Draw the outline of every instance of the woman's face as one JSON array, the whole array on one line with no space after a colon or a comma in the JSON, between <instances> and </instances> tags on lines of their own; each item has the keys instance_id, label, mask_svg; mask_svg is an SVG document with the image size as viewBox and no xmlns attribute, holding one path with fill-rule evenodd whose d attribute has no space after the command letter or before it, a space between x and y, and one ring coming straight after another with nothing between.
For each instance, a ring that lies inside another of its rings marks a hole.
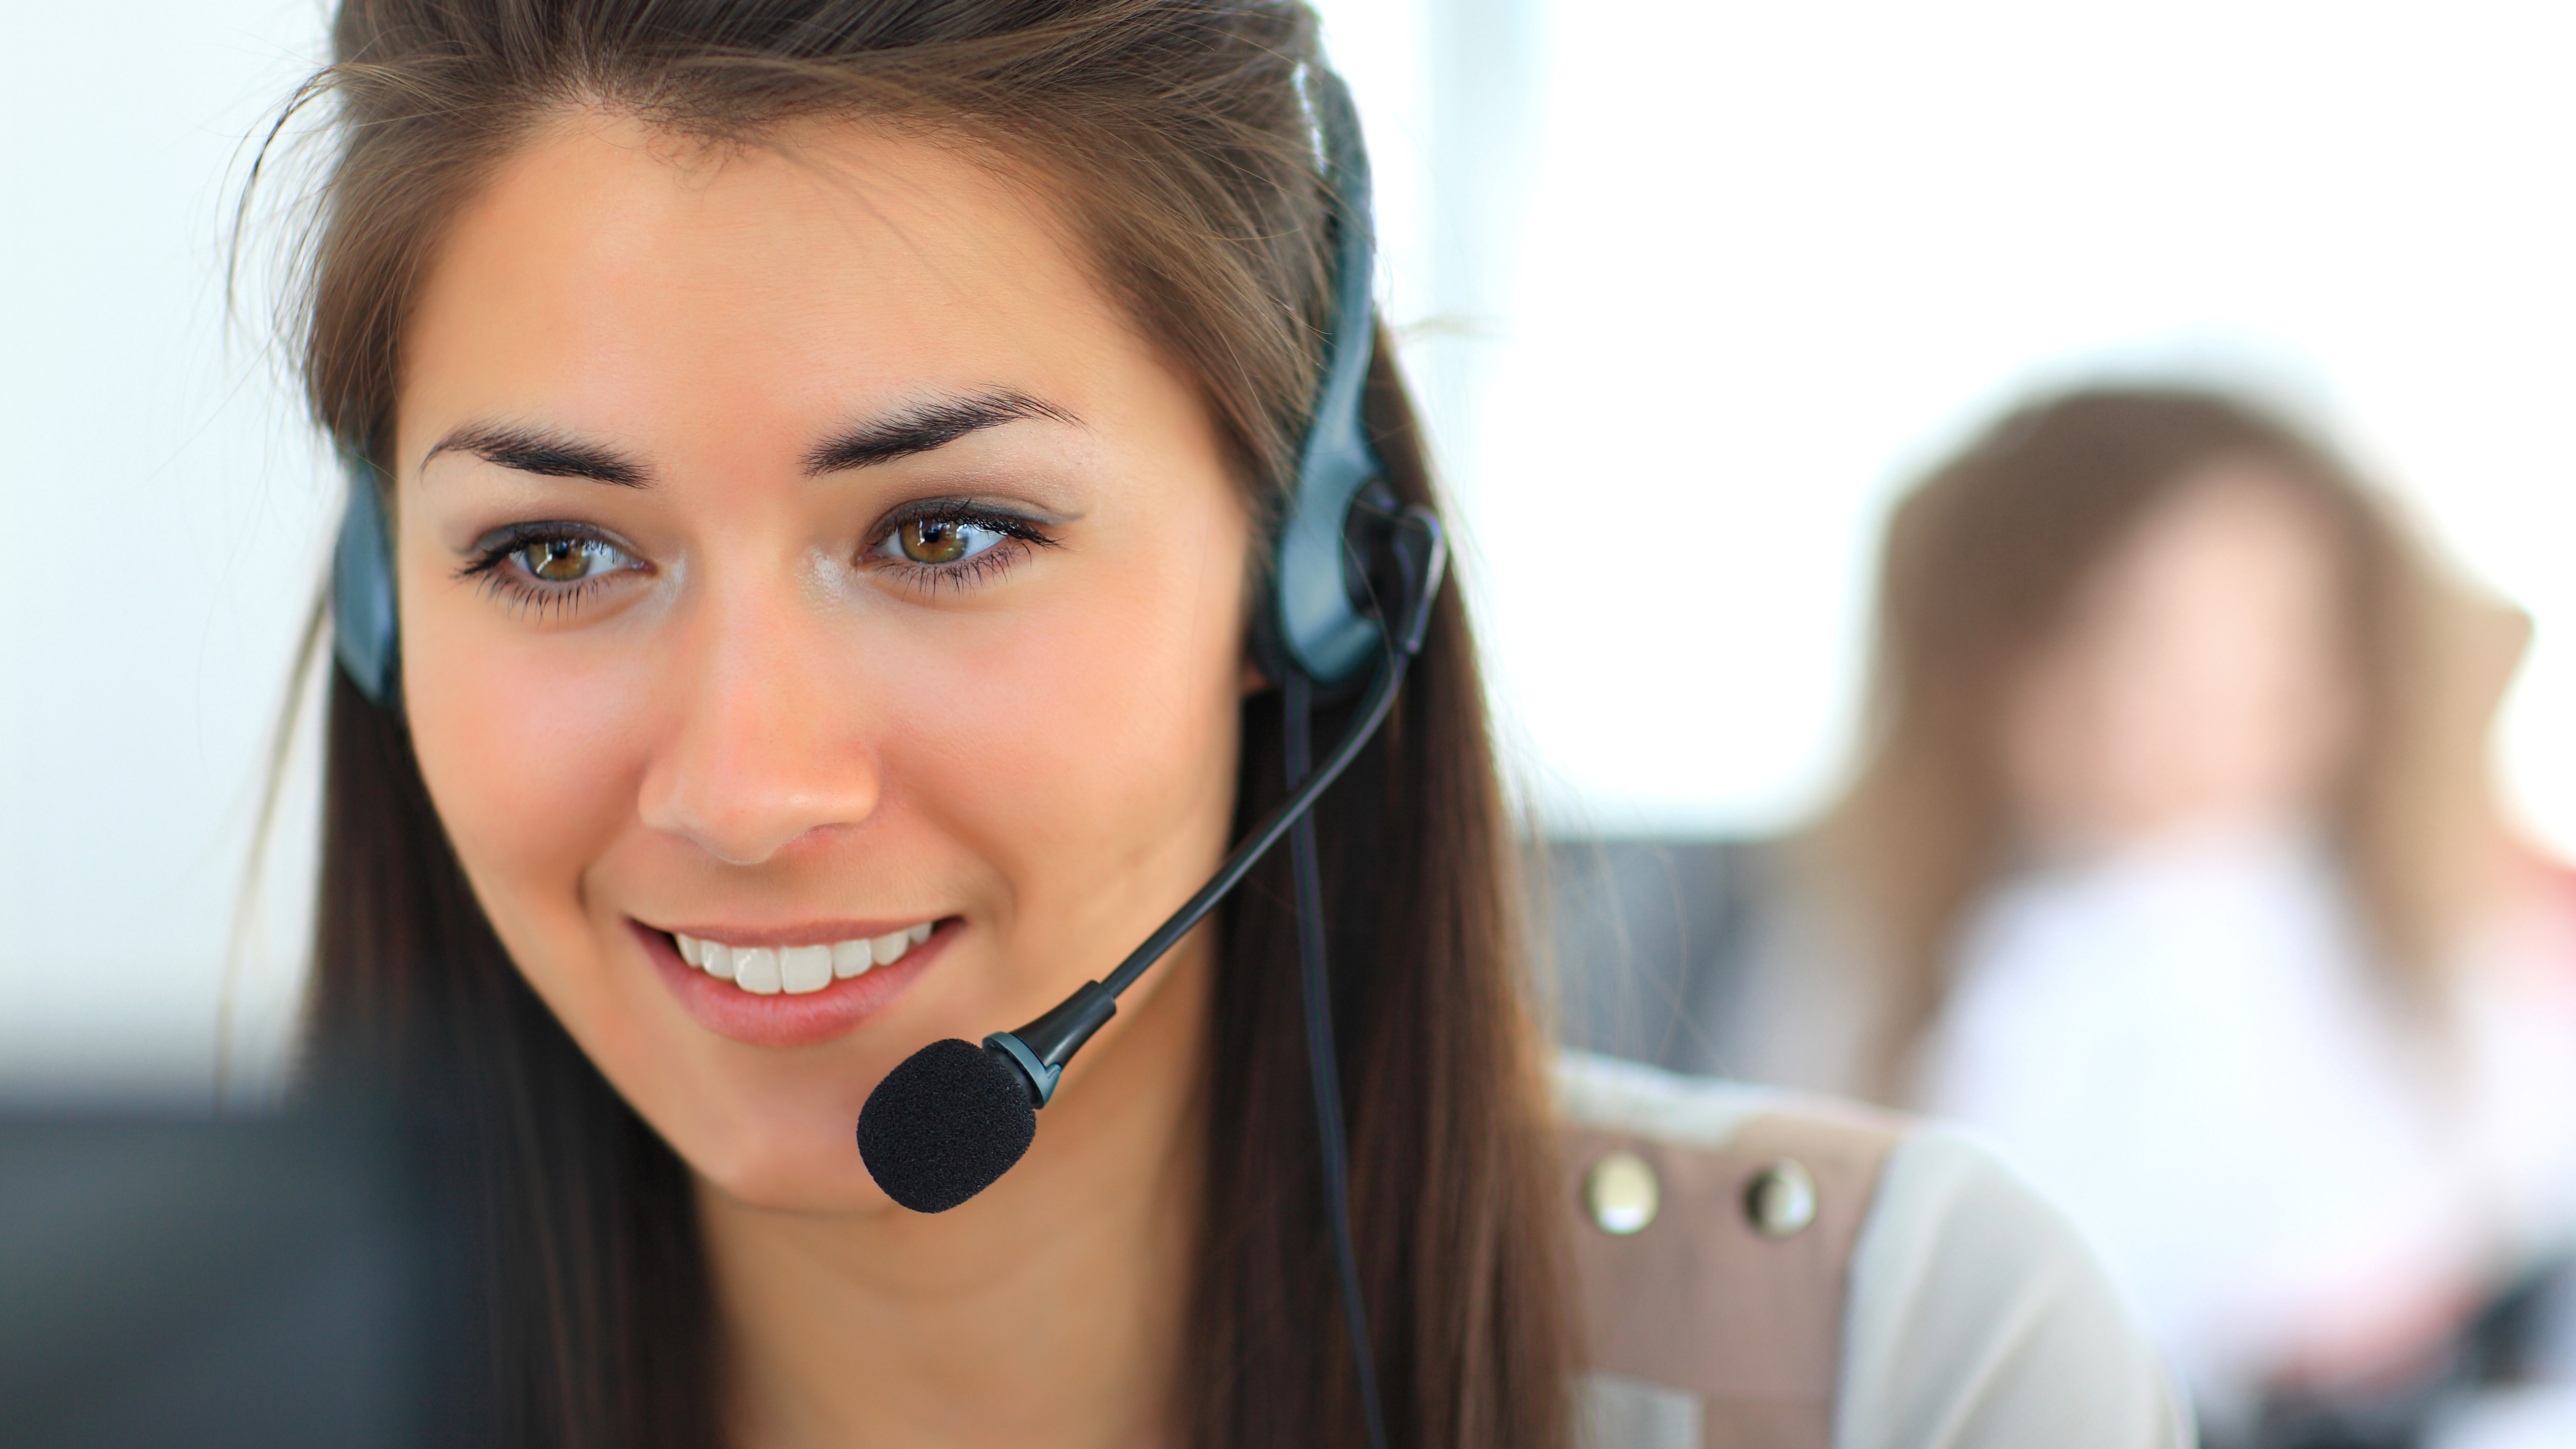
<instances>
[{"instance_id":1,"label":"woman's face","mask_svg":"<svg viewBox=\"0 0 2576 1449\"><path fill-rule=\"evenodd\" d=\"M2255 464L2217 467L2188 483L2146 516L2078 594L2068 621L2026 668L2006 718L2006 766L2024 827L2048 844L2083 851L2110 849L2178 831L2213 826L2294 824L2309 817L2350 752L2358 710L2342 599L2347 586L2322 522L2285 482Z\"/></svg>"},{"instance_id":2,"label":"woman's face","mask_svg":"<svg viewBox=\"0 0 2576 1449\"><path fill-rule=\"evenodd\" d=\"M1249 514L1206 407L1089 280L1047 209L956 150L850 127L803 131L788 148L696 149L626 121L572 118L510 159L448 235L409 324L395 444L404 700L424 779L478 898L522 972L613 1083L703 1176L747 1203L818 1210L882 1205L851 1143L856 1110L885 1071L927 1041L1012 1027L1108 969L1196 886L1222 852L1233 803Z\"/></svg>"}]
</instances>

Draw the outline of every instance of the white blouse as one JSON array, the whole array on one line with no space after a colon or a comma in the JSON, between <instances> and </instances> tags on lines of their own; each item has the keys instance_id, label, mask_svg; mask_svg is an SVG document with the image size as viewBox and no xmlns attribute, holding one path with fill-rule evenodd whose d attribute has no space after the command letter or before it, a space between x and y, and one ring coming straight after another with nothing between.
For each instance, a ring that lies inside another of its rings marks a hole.
<instances>
[{"instance_id":1,"label":"white blouse","mask_svg":"<svg viewBox=\"0 0 2576 1449\"><path fill-rule=\"evenodd\" d=\"M1948 1004L1923 1045L1917 1107L1971 1124L2076 1221L2151 1334L2171 1352L2205 1414L2229 1422L2251 1413L2265 1379L2284 1365L2326 1353L2388 1353L2441 1331L2499 1265L2576 1226L2576 1013L2480 970L2465 971L2448 1022L2411 1027L2375 972L2330 859L2314 841L2296 835L2211 832L2027 877L1992 896L1967 927Z\"/></svg>"}]
</instances>

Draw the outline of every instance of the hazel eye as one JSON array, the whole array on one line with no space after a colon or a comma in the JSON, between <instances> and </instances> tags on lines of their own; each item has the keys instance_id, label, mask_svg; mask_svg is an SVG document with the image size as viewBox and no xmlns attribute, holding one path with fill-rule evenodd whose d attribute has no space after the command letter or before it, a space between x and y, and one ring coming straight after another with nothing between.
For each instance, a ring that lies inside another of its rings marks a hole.
<instances>
[{"instance_id":1,"label":"hazel eye","mask_svg":"<svg viewBox=\"0 0 2576 1449\"><path fill-rule=\"evenodd\" d=\"M569 585L633 566L633 561L613 546L594 539L556 537L530 541L514 550L514 562L531 577L547 584Z\"/></svg>"},{"instance_id":2,"label":"hazel eye","mask_svg":"<svg viewBox=\"0 0 2576 1449\"><path fill-rule=\"evenodd\" d=\"M952 564L980 554L1000 543L1005 535L998 530L962 520L937 518L919 518L903 522L888 539L887 547L893 553L909 563L934 566Z\"/></svg>"}]
</instances>

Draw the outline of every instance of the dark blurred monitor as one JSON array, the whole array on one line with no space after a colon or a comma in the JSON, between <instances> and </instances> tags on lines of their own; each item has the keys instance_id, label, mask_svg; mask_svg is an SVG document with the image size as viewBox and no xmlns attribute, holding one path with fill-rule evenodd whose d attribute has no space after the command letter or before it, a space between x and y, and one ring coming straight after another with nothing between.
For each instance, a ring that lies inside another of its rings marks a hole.
<instances>
[{"instance_id":1,"label":"dark blurred monitor","mask_svg":"<svg viewBox=\"0 0 2576 1449\"><path fill-rule=\"evenodd\" d=\"M112 1446L396 1449L447 1441L440 1417L456 1409L459 1256L434 1202L434 1172L419 1135L388 1115L341 1110L240 1120L0 1118L0 1443L15 1449Z\"/></svg>"}]
</instances>

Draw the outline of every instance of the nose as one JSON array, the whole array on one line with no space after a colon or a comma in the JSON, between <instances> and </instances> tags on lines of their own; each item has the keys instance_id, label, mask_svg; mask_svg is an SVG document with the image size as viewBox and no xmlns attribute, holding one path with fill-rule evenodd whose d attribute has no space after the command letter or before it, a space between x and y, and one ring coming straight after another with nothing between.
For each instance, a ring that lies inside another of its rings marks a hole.
<instances>
[{"instance_id":1,"label":"nose","mask_svg":"<svg viewBox=\"0 0 2576 1449\"><path fill-rule=\"evenodd\" d=\"M881 799L881 767L863 701L869 692L853 675L865 666L851 644L789 598L710 600L665 684L677 702L677 718L647 769L640 788L639 811L647 827L688 841L727 864L756 866L809 835L864 822Z\"/></svg>"}]
</instances>

